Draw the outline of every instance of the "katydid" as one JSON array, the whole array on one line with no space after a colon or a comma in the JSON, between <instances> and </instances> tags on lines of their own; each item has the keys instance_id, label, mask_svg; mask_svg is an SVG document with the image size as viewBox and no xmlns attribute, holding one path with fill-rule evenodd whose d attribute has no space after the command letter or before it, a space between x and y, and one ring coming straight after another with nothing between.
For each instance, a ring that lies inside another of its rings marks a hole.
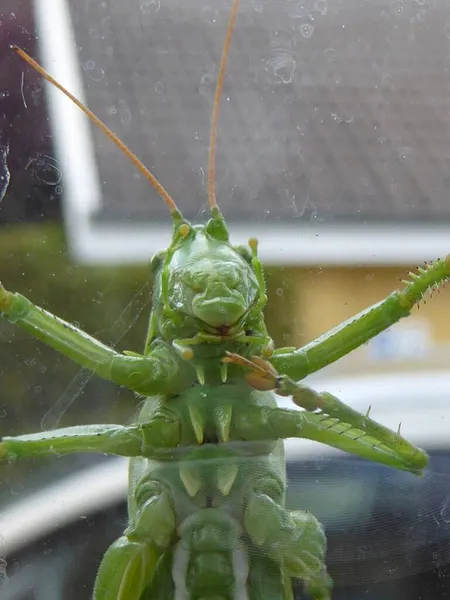
<instances>
[{"instance_id":1,"label":"katydid","mask_svg":"<svg viewBox=\"0 0 450 600\"><path fill-rule=\"evenodd\" d=\"M285 509L285 466L282 440L293 437L307 438L404 471L419 474L426 468L428 456L395 432L357 412L330 394L317 392L297 382L351 352L410 313L426 292L450 278L450 257L429 264L404 282L403 288L302 348L274 349L262 315L267 299L262 265L258 259L256 240L250 240L248 247L232 246L225 221L215 199L214 162L219 101L238 0L234 0L219 69L211 121L208 187L210 218L205 225L194 225L185 220L171 197L157 180L106 126L19 48L15 51L44 77L72 99L125 154L157 190L169 208L173 224L171 245L151 260L154 282L153 304L143 353L115 351L76 327L38 307L23 296L0 287L0 309L4 317L90 371L146 398L134 425L85 425L1 439L0 456L7 459L79 452L108 453L130 457L128 506L130 523L122 535L107 551L100 566L93 594L94 600L292 600L292 579L301 579L309 596L315 600L331 600L332 582L325 567L326 541L323 527L310 512ZM296 408L280 409L272 391L291 397Z\"/></svg>"}]
</instances>

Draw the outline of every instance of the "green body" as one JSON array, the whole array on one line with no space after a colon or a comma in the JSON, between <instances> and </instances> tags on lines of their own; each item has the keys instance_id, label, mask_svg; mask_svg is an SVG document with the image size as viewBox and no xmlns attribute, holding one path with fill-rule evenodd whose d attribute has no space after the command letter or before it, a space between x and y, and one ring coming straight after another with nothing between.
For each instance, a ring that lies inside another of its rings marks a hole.
<instances>
[{"instance_id":1,"label":"green body","mask_svg":"<svg viewBox=\"0 0 450 600\"><path fill-rule=\"evenodd\" d=\"M206 225L192 225L183 219L172 199L155 178L94 115L19 48L15 51L57 88L67 95L131 160L155 188L172 211L173 231L170 247L153 258L153 306L143 353L131 352L120 353L0 285L0 311L4 317L89 370L145 398L136 424L88 425L1 439L0 457L11 461L21 457L82 452L110 453L130 457L129 524L123 535L107 551L100 566L93 595L94 600L292 600L292 578L301 579L312 600L330 600L332 584L325 567L326 540L323 528L313 515L304 511L289 511L284 507L285 484L284 439L294 437L314 440L392 467L418 474L427 466L427 454L366 415L359 414L328 393L317 393L297 382L342 357L408 315L426 292L450 278L450 257L436 261L412 276L402 289L304 347L275 350L265 326L263 312L266 302L265 282L254 239L247 248L232 246L214 194L214 152L219 98L238 0L234 0L218 73L210 136L209 199L211 218ZM289 410L277 408L272 390L291 398L296 408Z\"/></svg>"},{"instance_id":2,"label":"green body","mask_svg":"<svg viewBox=\"0 0 450 600\"><path fill-rule=\"evenodd\" d=\"M106 452L130 457L129 524L122 537L107 550L99 571L94 592L94 600L291 600L293 577L302 580L313 600L330 600L332 584L325 567L326 541L323 529L312 514L284 508L285 470L282 439L293 437L308 438L345 450L361 457L418 474L427 464L426 454L366 415L361 415L327 393L318 393L296 382L349 352L408 314L426 291L450 277L450 258L430 264L391 296L301 349L282 349L274 352L262 316L266 300L263 274L253 240L248 250L230 245L226 225L218 210L213 210L211 219L206 226L190 226L177 211L173 213L174 228L171 246L152 260L154 276L154 301L143 355L135 352L120 353L37 307L22 296L0 289L0 306L3 316L95 373L145 397L137 424L80 426L1 440L0 454L7 458L78 452ZM302 411L277 408L272 390L291 398Z\"/></svg>"},{"instance_id":3,"label":"green body","mask_svg":"<svg viewBox=\"0 0 450 600\"><path fill-rule=\"evenodd\" d=\"M258 561L256 548L250 549L245 520L252 517L248 503L257 492L262 478L274 488L273 498L281 511L284 501L285 480L283 446L279 441L234 442L220 443L215 414L218 407L242 404L275 407L272 393L253 391L243 382L218 386L197 386L190 388L169 402L163 398L150 398L146 400L140 414L140 420L146 424L160 404L172 408L189 422L189 409L204 416L204 444L186 445L169 454L166 460L135 458L130 460L130 489L135 490L129 497L130 537L135 541L148 542L148 532L155 528L154 523L164 524L164 535L160 542L160 560L164 561L164 554L171 556L164 576L169 599L175 597L175 579L181 589L185 587L186 598L208 597L236 598L236 584L245 590L252 561ZM158 519L148 510L148 523L141 507L145 497L152 498L153 486L157 483L158 491L166 495ZM160 585L155 583L143 597L157 599ZM282 575L279 569L276 575L278 597L282 597Z\"/></svg>"}]
</instances>

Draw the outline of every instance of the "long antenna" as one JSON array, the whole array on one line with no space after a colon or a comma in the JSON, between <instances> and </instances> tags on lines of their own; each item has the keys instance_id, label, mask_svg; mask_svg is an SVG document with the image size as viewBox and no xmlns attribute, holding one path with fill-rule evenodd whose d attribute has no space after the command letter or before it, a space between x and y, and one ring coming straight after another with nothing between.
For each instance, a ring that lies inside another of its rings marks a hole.
<instances>
[{"instance_id":1,"label":"long antenna","mask_svg":"<svg viewBox=\"0 0 450 600\"><path fill-rule=\"evenodd\" d=\"M208 198L210 210L218 209L215 192L215 158L218 114L221 94L228 55L233 29L235 19L238 7L239 0L234 0L233 3L223 46L221 59L220 63L215 91L213 107L210 124L209 157L208 180Z\"/></svg>"},{"instance_id":2,"label":"long antenna","mask_svg":"<svg viewBox=\"0 0 450 600\"><path fill-rule=\"evenodd\" d=\"M178 216L181 214L175 202L165 189L156 178L145 166L139 159L119 138L115 133L111 130L89 109L59 83L33 59L24 51L16 46L12 46L13 50L27 63L49 82L69 98L112 142L116 145L135 166L140 173L148 180L165 202L173 216Z\"/></svg>"}]
</instances>

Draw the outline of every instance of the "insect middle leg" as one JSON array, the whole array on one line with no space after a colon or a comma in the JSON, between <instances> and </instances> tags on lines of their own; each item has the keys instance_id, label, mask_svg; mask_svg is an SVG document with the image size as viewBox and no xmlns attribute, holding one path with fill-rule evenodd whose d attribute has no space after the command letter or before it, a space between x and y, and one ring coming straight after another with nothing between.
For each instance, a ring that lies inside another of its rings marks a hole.
<instances>
[{"instance_id":1,"label":"insect middle leg","mask_svg":"<svg viewBox=\"0 0 450 600\"><path fill-rule=\"evenodd\" d=\"M276 390L279 395L291 397L293 402L304 411L275 408L262 410L258 407L240 407L234 416L233 427L233 435L238 439L274 439L284 439L295 437L315 440L354 454L363 458L415 473L419 473L427 466L428 458L425 452L411 444L401 436L399 431L395 432L370 418L368 413L364 415L348 406L334 396L326 392L319 393L294 381L285 375L279 375L268 361L255 357L250 360L239 355L228 352L224 362L240 365L250 371L244 376L248 383L257 390Z\"/></svg>"},{"instance_id":2,"label":"insect middle leg","mask_svg":"<svg viewBox=\"0 0 450 600\"><path fill-rule=\"evenodd\" d=\"M180 443L182 434L178 415L167 412L156 412L148 422L125 426L113 424L97 425L82 425L12 437L6 436L1 438L0 447L0 459L5 458L12 460L20 458L55 455L61 455L85 452L91 453L96 452L131 457L143 456L156 458L162 455L166 455L168 450L176 448Z\"/></svg>"},{"instance_id":3,"label":"insect middle leg","mask_svg":"<svg viewBox=\"0 0 450 600\"><path fill-rule=\"evenodd\" d=\"M418 273L410 273L411 281L404 281L404 288L391 294L387 298L363 311L301 348L292 350L282 348L275 352L269 360L276 370L297 381L317 371L341 358L368 341L397 322L402 318L410 315L412 308L421 301L427 291L437 287L450 278L450 254L443 260L437 260L431 263L424 268L420 268Z\"/></svg>"},{"instance_id":4,"label":"insect middle leg","mask_svg":"<svg viewBox=\"0 0 450 600\"><path fill-rule=\"evenodd\" d=\"M49 431L10 437L6 436L1 438L0 447L0 458L11 460L18 458L58 455L86 452L91 453L97 452L114 454L129 457L142 455L143 437L140 425L123 426L119 425L81 425Z\"/></svg>"}]
</instances>

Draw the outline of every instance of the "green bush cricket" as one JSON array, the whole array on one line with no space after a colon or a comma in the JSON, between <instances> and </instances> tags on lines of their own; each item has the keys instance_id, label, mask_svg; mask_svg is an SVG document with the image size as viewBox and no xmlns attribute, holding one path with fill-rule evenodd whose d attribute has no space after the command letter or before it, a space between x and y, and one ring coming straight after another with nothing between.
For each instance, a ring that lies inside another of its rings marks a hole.
<instances>
[{"instance_id":1,"label":"green bush cricket","mask_svg":"<svg viewBox=\"0 0 450 600\"><path fill-rule=\"evenodd\" d=\"M233 246L215 198L214 165L219 100L238 1L234 0L218 73L211 124L208 183L210 218L206 225L193 225L185 220L167 191L111 131L19 48L17 53L78 105L89 117L128 157L157 190L169 208L173 224L171 245L152 259L154 294L144 352L120 353L37 306L24 297L0 287L0 310L6 318L88 370L145 398L137 422L132 425L88 425L1 439L0 454L4 459L81 452L108 453L130 457L128 509L130 522L123 535L107 550L99 570L93 594L94 600L292 600L292 579L300 579L313 600L330 600L333 586L325 568L326 540L322 526L308 511L288 511L284 505L285 484L284 439L294 437L315 440L372 461L419 475L427 465L427 455L396 433L357 412L330 394L317 392L297 382L351 352L410 313L428 291L450 278L450 257L431 263L405 281L402 289L301 348L274 349L262 316L267 299L262 266L258 259L256 240L250 240L248 248ZM278 408L273 390L304 410Z\"/></svg>"}]
</instances>

